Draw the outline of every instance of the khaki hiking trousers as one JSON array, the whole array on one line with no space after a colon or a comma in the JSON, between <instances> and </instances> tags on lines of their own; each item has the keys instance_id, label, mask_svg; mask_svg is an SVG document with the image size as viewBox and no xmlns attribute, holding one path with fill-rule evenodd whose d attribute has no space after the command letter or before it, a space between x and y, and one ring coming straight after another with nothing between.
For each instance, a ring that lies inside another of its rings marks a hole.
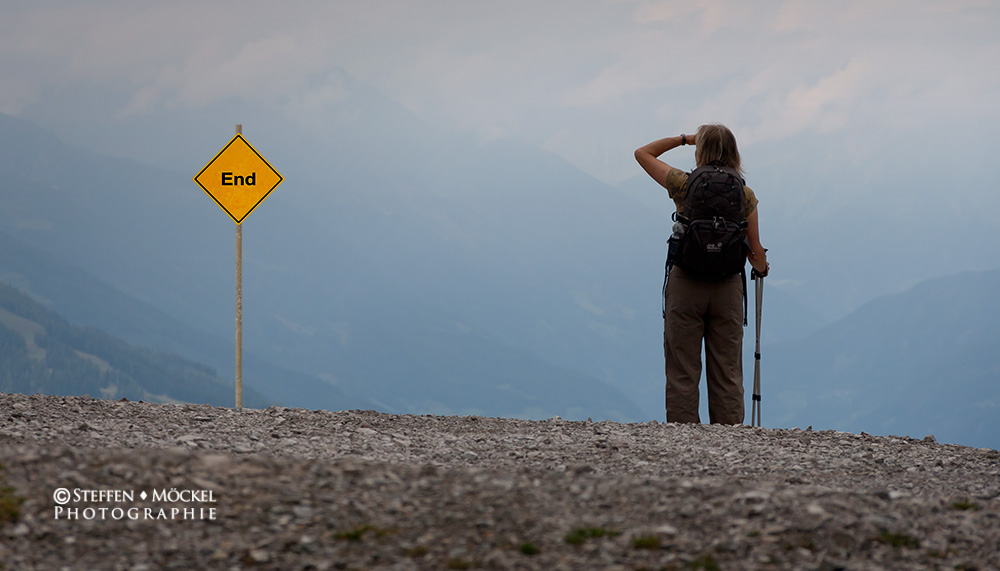
<instances>
[{"instance_id":1,"label":"khaki hiking trousers","mask_svg":"<svg viewBox=\"0 0 1000 571\"><path fill-rule=\"evenodd\" d=\"M675 265L670 271L665 294L664 347L666 382L666 420L670 422L699 423L699 384L702 366L701 357L703 339L705 348L707 387L710 423L741 424L744 419L742 352L744 309L742 277L738 274L720 281L704 281L695 279Z\"/></svg>"}]
</instances>

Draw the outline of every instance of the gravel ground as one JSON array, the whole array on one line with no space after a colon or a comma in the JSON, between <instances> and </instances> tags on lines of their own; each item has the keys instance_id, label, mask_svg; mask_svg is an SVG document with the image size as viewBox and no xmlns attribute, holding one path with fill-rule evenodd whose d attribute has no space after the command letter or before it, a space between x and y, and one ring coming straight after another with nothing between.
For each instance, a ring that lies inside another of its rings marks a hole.
<instances>
[{"instance_id":1,"label":"gravel ground","mask_svg":"<svg viewBox=\"0 0 1000 571\"><path fill-rule=\"evenodd\" d=\"M904 438L813 431L668 424L389 415L368 411L327 412L273 407L261 410L0 394L0 568L7 569L820 569L1000 569L1000 452Z\"/></svg>"}]
</instances>

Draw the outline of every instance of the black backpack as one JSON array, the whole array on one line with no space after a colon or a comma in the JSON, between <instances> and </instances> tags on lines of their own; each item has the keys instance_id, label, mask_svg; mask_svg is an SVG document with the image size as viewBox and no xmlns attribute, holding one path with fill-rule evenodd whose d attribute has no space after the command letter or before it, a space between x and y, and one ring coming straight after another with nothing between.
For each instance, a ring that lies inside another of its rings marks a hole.
<instances>
[{"instance_id":1,"label":"black backpack","mask_svg":"<svg viewBox=\"0 0 1000 571\"><path fill-rule=\"evenodd\" d=\"M725 278L745 271L748 249L746 233L747 224L744 202L744 181L734 169L713 164L697 168L689 175L686 195L683 205L683 215L678 215L677 220L685 225L683 234L676 245L673 263L698 278L708 280Z\"/></svg>"}]
</instances>

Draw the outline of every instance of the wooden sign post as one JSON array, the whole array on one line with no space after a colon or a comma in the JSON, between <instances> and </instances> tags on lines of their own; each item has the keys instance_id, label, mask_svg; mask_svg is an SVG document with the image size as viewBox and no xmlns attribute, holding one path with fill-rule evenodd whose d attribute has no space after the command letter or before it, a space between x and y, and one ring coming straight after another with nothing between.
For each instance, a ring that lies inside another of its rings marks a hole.
<instances>
[{"instance_id":1,"label":"wooden sign post","mask_svg":"<svg viewBox=\"0 0 1000 571\"><path fill-rule=\"evenodd\" d=\"M235 237L235 408L242 408L242 222L284 179L242 136L242 125L235 126L235 137L195 176L194 181L236 222Z\"/></svg>"}]
</instances>

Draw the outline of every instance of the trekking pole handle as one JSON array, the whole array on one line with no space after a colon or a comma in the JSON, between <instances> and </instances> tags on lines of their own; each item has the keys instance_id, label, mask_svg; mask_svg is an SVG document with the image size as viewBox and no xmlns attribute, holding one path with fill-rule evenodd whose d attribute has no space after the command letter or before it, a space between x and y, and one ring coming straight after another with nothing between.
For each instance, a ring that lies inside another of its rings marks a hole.
<instances>
[{"instance_id":1,"label":"trekking pole handle","mask_svg":"<svg viewBox=\"0 0 1000 571\"><path fill-rule=\"evenodd\" d=\"M762 274L758 272L755 268L752 268L751 273L751 279L753 280L757 280L758 278L762 278L766 277L767 274ZM768 250L769 249L765 248L763 250L765 254Z\"/></svg>"}]
</instances>

